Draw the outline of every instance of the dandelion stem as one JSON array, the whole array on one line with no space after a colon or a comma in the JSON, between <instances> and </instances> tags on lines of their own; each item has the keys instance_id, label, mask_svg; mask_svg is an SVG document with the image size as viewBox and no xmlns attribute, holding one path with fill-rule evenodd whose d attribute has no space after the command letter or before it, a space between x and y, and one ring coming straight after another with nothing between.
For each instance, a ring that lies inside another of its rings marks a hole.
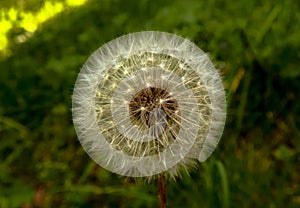
<instances>
[{"instance_id":1,"label":"dandelion stem","mask_svg":"<svg viewBox=\"0 0 300 208\"><path fill-rule=\"evenodd\" d=\"M166 184L164 172L158 175L158 197L160 205L160 208L166 208L167 206L166 188Z\"/></svg>"}]
</instances>

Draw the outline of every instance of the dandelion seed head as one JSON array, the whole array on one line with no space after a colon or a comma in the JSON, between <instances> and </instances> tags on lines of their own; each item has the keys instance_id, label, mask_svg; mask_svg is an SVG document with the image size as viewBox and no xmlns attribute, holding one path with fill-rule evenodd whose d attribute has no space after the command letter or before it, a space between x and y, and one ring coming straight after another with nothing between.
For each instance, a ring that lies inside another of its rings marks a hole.
<instances>
[{"instance_id":1,"label":"dandelion seed head","mask_svg":"<svg viewBox=\"0 0 300 208\"><path fill-rule=\"evenodd\" d=\"M84 65L79 74L74 88L72 108L74 125L79 139L83 147L93 160L103 167L117 174L134 177L149 177L167 171L173 177L178 174L179 166L189 169L194 163L192 159L197 159L202 162L208 158L216 147L222 133L226 117L225 102L225 94L220 76L206 54L194 44L188 40L175 35L161 32L140 32L123 36L109 42L94 52Z\"/></svg>"}]
</instances>

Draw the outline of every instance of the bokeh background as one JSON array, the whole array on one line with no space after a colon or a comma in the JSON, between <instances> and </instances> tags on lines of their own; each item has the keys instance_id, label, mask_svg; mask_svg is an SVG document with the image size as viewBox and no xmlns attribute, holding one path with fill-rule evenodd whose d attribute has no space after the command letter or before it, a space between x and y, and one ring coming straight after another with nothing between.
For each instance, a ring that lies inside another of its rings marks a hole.
<instances>
[{"instance_id":1,"label":"bokeh background","mask_svg":"<svg viewBox=\"0 0 300 208\"><path fill-rule=\"evenodd\" d=\"M188 175L184 175L177 182L169 181L167 187L168 207L300 207L300 33L300 0L245 0L235 1L211 0L207 1L185 0L97 0L11 0L0 2L0 208L19 207L25 208L38 207L158 207L156 182L133 181L109 172L95 164L87 155L79 144L72 124L71 105L72 90L79 70L91 53L106 42L127 33L145 30L159 30L177 34L190 39L207 52L223 76L227 95L228 115L224 133L217 149L211 157Z\"/></svg>"}]
</instances>

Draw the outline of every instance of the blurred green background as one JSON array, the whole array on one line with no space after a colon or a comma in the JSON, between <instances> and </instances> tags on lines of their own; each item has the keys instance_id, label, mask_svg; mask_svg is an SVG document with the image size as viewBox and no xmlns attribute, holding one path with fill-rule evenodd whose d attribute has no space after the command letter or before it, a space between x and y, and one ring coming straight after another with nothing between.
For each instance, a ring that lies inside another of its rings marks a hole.
<instances>
[{"instance_id":1,"label":"blurred green background","mask_svg":"<svg viewBox=\"0 0 300 208\"><path fill-rule=\"evenodd\" d=\"M208 53L224 77L224 85L227 92L228 114L225 130L217 150L205 163L199 164L200 167L176 182L169 181L167 187L168 207L300 207L300 68L300 0L247 0L233 1L213 0L209 1L153 0L73 0L12 0L0 2L0 178L0 208L20 207L24 208L39 207L158 207L156 182L135 182L102 169L89 158L80 145L73 128L71 112L71 96L73 87L80 68L93 51L106 42L126 33L145 30L159 30L177 34L190 39Z\"/></svg>"}]
</instances>

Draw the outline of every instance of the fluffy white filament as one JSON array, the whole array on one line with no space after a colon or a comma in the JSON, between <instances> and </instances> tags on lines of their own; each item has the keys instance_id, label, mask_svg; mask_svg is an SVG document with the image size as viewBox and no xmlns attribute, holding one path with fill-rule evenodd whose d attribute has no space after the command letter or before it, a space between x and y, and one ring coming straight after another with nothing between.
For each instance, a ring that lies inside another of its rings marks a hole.
<instances>
[{"instance_id":1,"label":"fluffy white filament","mask_svg":"<svg viewBox=\"0 0 300 208\"><path fill-rule=\"evenodd\" d=\"M152 176L168 170L173 175L177 175L178 165L188 166L191 158L195 158L202 162L210 156L216 147L222 133L226 116L226 107L224 90L220 76L207 55L193 43L188 40L169 33L149 31L129 34L110 41L92 54L79 73L74 89L73 98L73 120L78 137L83 147L93 160L106 169L121 175L136 177Z\"/></svg>"}]
</instances>

